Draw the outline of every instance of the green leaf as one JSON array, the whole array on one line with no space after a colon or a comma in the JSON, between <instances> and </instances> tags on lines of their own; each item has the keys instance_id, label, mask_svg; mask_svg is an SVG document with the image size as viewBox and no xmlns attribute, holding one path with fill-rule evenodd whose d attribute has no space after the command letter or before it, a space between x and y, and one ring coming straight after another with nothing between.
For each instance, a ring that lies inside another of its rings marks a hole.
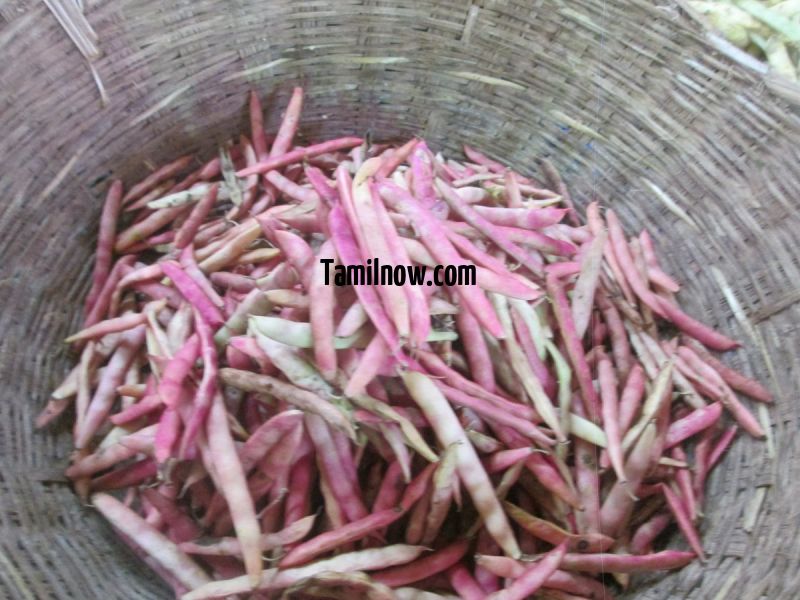
<instances>
[{"instance_id":1,"label":"green leaf","mask_svg":"<svg viewBox=\"0 0 800 600\"><path fill-rule=\"evenodd\" d=\"M790 42L796 44L800 44L800 26L774 10L755 0L734 0L736 6L747 12L755 18L782 35Z\"/></svg>"}]
</instances>

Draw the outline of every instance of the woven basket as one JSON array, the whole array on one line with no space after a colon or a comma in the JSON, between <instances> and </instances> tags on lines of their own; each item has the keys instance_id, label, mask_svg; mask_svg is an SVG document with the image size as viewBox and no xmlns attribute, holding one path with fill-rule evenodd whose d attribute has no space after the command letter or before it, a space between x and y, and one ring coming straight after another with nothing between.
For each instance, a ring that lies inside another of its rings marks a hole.
<instances>
[{"instance_id":1,"label":"woven basket","mask_svg":"<svg viewBox=\"0 0 800 600\"><path fill-rule=\"evenodd\" d=\"M579 204L597 196L616 208L630 227L647 224L664 254L666 266L686 283L680 298L690 312L746 341L749 350L729 354L730 363L765 380L779 398L773 411L774 457L769 457L766 444L739 439L712 480L702 532L710 560L662 577L639 579L628 597L645 599L795 599L800 592L800 552L796 495L800 490L800 438L795 434L795 391L800 385L799 287L800 107L796 89L740 64L678 5L657 6L647 0L414 1L410 0L211 1L87 0L85 8L105 54L96 64L112 102L103 109L86 65L44 4L30 0L0 3L0 108L2 200L0 211L0 281L3 303L0 325L0 596L11 598L137 599L170 597L164 586L125 550L95 512L80 505L61 475L70 449L68 426L34 433L32 419L70 364L62 339L77 328L80 300L88 288L90 260L101 200L110 174L131 182L146 173L146 164L194 151L208 158L223 137L244 129L246 92L253 87L266 96L268 106L283 106L290 86L302 83L308 92L302 134L312 139L369 132L376 138L402 138L422 133L433 148L456 152L464 139L530 174L538 156L550 156L563 172Z\"/></svg>"}]
</instances>

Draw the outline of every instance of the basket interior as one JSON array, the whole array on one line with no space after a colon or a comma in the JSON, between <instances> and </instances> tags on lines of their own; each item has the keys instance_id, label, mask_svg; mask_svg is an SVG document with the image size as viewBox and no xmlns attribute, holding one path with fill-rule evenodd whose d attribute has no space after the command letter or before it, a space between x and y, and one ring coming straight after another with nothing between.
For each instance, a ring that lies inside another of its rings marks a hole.
<instances>
[{"instance_id":1,"label":"basket interior","mask_svg":"<svg viewBox=\"0 0 800 600\"><path fill-rule=\"evenodd\" d=\"M789 598L800 587L797 512L791 495L799 482L793 392L800 384L797 234L800 184L798 106L780 85L735 64L704 38L701 28L678 8L636 1L441 1L422 3L406 0L176 2L129 0L86 2L86 12L105 54L96 64L112 102L103 109L85 63L43 3L20 1L0 9L0 48L8 59L0 71L1 130L0 279L5 307L0 316L0 586L20 598L168 598L167 590L121 546L96 514L82 507L61 476L70 449L67 425L34 433L32 420L71 363L61 339L77 328L80 302L88 287L91 252L106 180L112 175L130 183L146 173L146 165L191 152L209 158L220 141L245 130L246 92L260 91L274 126L292 85L304 85L307 95L301 134L308 140L368 132L377 140L423 135L433 149L456 154L464 141L533 174L537 157L548 156L559 166L580 206L595 197L614 207L632 230L647 225L664 257L665 266L685 284L680 298L688 311L746 342L748 350L729 354L730 363L766 381L779 398L772 412L774 459L768 457L765 445L740 437L712 479L702 531L710 560L663 577L636 578L630 598ZM724 290L742 309L738 319Z\"/></svg>"}]
</instances>

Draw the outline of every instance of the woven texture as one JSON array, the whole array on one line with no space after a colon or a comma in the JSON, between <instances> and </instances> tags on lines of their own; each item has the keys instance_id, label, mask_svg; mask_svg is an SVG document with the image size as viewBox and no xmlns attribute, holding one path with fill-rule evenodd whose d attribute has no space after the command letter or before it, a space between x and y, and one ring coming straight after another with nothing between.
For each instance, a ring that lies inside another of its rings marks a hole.
<instances>
[{"instance_id":1,"label":"woven texture","mask_svg":"<svg viewBox=\"0 0 800 600\"><path fill-rule=\"evenodd\" d=\"M796 389L800 388L800 265L797 252L800 223L800 114L797 90L739 65L725 54L678 5L658 6L650 1L552 0L503 1L319 0L222 1L86 0L86 11L106 55L97 63L112 103L102 110L88 68L43 3L32 0L0 2L0 191L0 383L0 596L14 598L156 599L170 596L154 576L137 562L93 511L81 506L61 476L70 448L67 426L34 433L33 418L71 363L62 339L77 328L80 302L88 288L90 259L106 179L113 174L129 183L146 173L147 165L192 151L209 158L222 137L244 130L246 90L257 89L272 106L283 106L292 85L303 84L308 92L302 134L312 139L369 132L377 139L423 134L433 148L455 152L462 140L509 161L523 173L533 173L537 156L551 156L582 205L595 195L615 207L630 227L648 225L665 257L665 266L686 284L680 298L688 310L746 342L749 350L730 354L725 360L767 382L779 398L772 412L775 459L767 458L766 445L741 437L712 479L702 532L710 560L675 573L638 581L629 597L648 599L795 598L800 587L800 524L796 501L800 486L800 439L797 435Z\"/></svg>"}]
</instances>

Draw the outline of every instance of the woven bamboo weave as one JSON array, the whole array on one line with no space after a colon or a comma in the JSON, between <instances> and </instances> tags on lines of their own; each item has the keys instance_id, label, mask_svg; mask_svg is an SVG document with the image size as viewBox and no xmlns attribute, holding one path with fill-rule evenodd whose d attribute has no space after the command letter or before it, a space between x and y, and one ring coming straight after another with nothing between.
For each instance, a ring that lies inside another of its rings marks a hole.
<instances>
[{"instance_id":1,"label":"woven bamboo weave","mask_svg":"<svg viewBox=\"0 0 800 600\"><path fill-rule=\"evenodd\" d=\"M33 418L71 363L62 339L77 328L81 300L88 288L90 260L106 179L112 175L130 183L147 172L147 165L193 151L208 159L222 139L245 128L246 91L256 88L271 106L283 106L292 84L308 90L302 135L312 139L369 132L377 139L424 135L432 147L457 153L461 140L509 161L523 173L533 173L537 157L549 156L562 171L580 205L595 196L614 206L632 229L647 223L665 257L665 266L685 283L681 298L687 310L745 341L749 351L732 352L725 360L767 382L779 398L772 410L774 459L763 444L741 437L712 479L702 532L710 560L670 575L641 579L626 597L643 599L774 599L800 596L800 445L797 392L800 387L800 215L800 100L796 89L738 62L678 4L646 0L442 0L426 2L407 0L175 0L86 0L84 9L105 55L95 63L111 101L103 109L86 64L44 4L34 0L3 0L0 13L0 387L0 598L152 599L169 597L167 590L121 545L95 512L81 505L61 476L70 447L67 425L34 433ZM280 110L270 112L273 127Z\"/></svg>"}]
</instances>

